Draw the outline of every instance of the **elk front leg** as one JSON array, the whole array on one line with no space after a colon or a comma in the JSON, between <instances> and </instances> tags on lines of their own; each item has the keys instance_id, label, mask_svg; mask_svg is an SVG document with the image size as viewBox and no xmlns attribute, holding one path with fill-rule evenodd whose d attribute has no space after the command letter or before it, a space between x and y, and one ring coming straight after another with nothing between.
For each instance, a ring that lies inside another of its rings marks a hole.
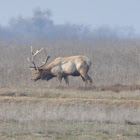
<instances>
[{"instance_id":1,"label":"elk front leg","mask_svg":"<svg viewBox=\"0 0 140 140\"><path fill-rule=\"evenodd\" d=\"M65 76L64 79L67 85L69 86L69 81L68 76Z\"/></svg>"},{"instance_id":2,"label":"elk front leg","mask_svg":"<svg viewBox=\"0 0 140 140\"><path fill-rule=\"evenodd\" d=\"M57 77L59 81L59 87L61 85L62 77L61 75L57 75Z\"/></svg>"}]
</instances>

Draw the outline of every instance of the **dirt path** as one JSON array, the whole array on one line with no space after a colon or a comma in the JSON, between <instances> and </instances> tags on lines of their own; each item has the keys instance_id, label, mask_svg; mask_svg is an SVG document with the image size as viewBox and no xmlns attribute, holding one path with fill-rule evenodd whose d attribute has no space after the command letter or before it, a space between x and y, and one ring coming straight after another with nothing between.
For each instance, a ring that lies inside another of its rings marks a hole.
<instances>
[{"instance_id":1,"label":"dirt path","mask_svg":"<svg viewBox=\"0 0 140 140\"><path fill-rule=\"evenodd\" d=\"M140 85L127 85L115 84L117 85L104 86L100 86L96 87L98 86L88 87L63 87L65 86L55 87L58 89L71 89L74 88L72 89L82 90L86 90L101 91L111 91L115 92L126 91L133 91L140 90Z\"/></svg>"}]
</instances>

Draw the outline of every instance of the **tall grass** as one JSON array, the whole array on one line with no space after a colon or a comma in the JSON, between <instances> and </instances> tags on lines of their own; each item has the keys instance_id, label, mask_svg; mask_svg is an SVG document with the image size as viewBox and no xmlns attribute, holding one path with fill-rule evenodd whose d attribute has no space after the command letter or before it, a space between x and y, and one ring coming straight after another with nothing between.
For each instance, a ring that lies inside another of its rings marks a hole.
<instances>
[{"instance_id":1,"label":"tall grass","mask_svg":"<svg viewBox=\"0 0 140 140\"><path fill-rule=\"evenodd\" d=\"M41 48L45 48L47 52L51 57L48 63L55 59L56 57L63 56L79 55L80 54L85 55L91 59L92 63L91 68L89 72L93 80L93 85L98 86L102 85L125 84L134 85L140 83L140 70L139 72L140 66L140 42L134 40L130 41L126 40L121 41L117 40L111 41L83 41L66 40L68 41L54 43L42 44L40 46L36 45L32 45L34 49ZM13 45L5 46L1 44L0 47L1 50L0 55L0 87L43 87L43 88L47 87L58 86L58 82L55 78L48 82L46 81L41 81L34 83L31 80L32 75L34 72L30 70L28 66L27 57L31 57L30 46L21 46ZM83 84L81 78L70 77L70 86L82 86ZM37 65L39 65L40 61L45 59L43 53L38 56L36 60ZM65 85L64 80L62 85Z\"/></svg>"},{"instance_id":2,"label":"tall grass","mask_svg":"<svg viewBox=\"0 0 140 140\"><path fill-rule=\"evenodd\" d=\"M1 95L0 100L0 119L5 121L28 122L39 122L43 121L48 122L52 121L77 122L99 122L103 123L104 122L122 124L126 123L127 121L136 124L140 124L140 105L139 100L140 98L139 91L127 92L114 93L110 91L111 92L100 92L72 90L55 90L57 89L43 90L41 89L37 91L32 89L33 90L27 90L25 95L22 90L15 91L8 92L10 91L4 91L0 95ZM16 94L9 94L14 93Z\"/></svg>"}]
</instances>

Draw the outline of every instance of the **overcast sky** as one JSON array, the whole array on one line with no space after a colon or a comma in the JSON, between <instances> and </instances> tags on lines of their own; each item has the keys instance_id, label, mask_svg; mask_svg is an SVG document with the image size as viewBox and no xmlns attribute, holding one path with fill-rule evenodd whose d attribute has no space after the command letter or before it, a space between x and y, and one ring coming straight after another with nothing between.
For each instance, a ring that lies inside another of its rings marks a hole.
<instances>
[{"instance_id":1,"label":"overcast sky","mask_svg":"<svg viewBox=\"0 0 140 140\"><path fill-rule=\"evenodd\" d=\"M21 16L26 17L31 17L34 9L40 7L40 9L44 11L45 10L49 9L52 13L52 18L55 24L62 24L66 23L77 24L89 25L93 28L95 28L99 27L103 25L107 25L112 27L123 26L129 26L134 28L136 33L140 33L140 0L0 0L0 24L3 25L7 25L9 20L13 17Z\"/></svg>"}]
</instances>

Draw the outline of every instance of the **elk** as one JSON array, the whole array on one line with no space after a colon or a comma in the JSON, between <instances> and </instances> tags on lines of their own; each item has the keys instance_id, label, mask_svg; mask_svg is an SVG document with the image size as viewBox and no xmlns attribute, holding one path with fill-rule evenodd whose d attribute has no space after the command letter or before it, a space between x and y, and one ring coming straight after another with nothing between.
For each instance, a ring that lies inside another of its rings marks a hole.
<instances>
[{"instance_id":1,"label":"elk","mask_svg":"<svg viewBox=\"0 0 140 140\"><path fill-rule=\"evenodd\" d=\"M50 57L51 56L48 56L45 50L45 49L41 48L43 49L37 50L34 54L32 48L31 46L31 53L32 57L31 61L28 57L27 59L32 65L33 66L29 65L29 67L35 70L34 76L33 76L31 80L36 81L40 79L43 80L47 80L47 81L55 77L57 77L59 81L59 83L60 85L63 77L67 85L69 85L69 81L68 76L81 76L81 77L85 84L86 85L88 81L92 84L92 79L88 74L89 69L91 65L91 62L86 56L82 55L66 57L59 57L54 60L49 64L46 66L45 66L47 62ZM44 62L43 62L41 66L37 67L34 61L35 56L41 52L44 50L46 57Z\"/></svg>"}]
</instances>

